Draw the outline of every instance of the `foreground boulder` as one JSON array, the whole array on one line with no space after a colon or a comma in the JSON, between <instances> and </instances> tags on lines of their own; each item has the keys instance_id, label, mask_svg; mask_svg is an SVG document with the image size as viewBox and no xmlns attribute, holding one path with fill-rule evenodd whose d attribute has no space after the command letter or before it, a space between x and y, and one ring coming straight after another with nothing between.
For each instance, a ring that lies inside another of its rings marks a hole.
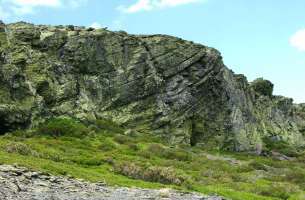
<instances>
[{"instance_id":1,"label":"foreground boulder","mask_svg":"<svg viewBox=\"0 0 305 200\"><path fill-rule=\"evenodd\" d=\"M168 189L157 190L129 188L120 188L108 187L101 183L91 183L80 180L58 177L43 173L31 171L25 168L6 165L0 165L0 199L3 200L75 200L116 200L153 199L160 200L164 199L171 200L225 200L220 197L207 197L194 193L183 193Z\"/></svg>"},{"instance_id":2,"label":"foreground boulder","mask_svg":"<svg viewBox=\"0 0 305 200\"><path fill-rule=\"evenodd\" d=\"M0 133L22 128L30 128L49 118L61 116L69 116L89 123L101 118L106 118L129 127L161 134L172 144L182 143L228 149L238 151L254 151L260 153L264 146L264 137L284 141L294 146L304 146L305 123L304 105L294 105L292 99L272 95L273 84L262 79L250 84L243 75L236 75L223 64L221 54L215 49L170 36L160 35L129 35L124 32L113 32L103 29L87 29L83 27L65 26L37 26L22 22L5 25L4 32L0 32Z\"/></svg>"}]
</instances>

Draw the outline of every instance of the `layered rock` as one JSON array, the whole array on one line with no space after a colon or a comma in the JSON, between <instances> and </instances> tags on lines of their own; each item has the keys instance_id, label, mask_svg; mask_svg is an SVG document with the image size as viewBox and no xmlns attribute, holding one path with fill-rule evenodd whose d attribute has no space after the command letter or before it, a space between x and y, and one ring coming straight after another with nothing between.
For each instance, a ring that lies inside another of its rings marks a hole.
<instances>
[{"instance_id":1,"label":"layered rock","mask_svg":"<svg viewBox=\"0 0 305 200\"><path fill-rule=\"evenodd\" d=\"M138 199L175 200L224 200L223 198L214 196L205 196L195 193L184 193L168 189L155 190L149 189L130 188L108 187L103 183L91 183L76 179L54 176L44 173L32 171L26 168L6 165L0 165L0 200L68 200L131 200Z\"/></svg>"},{"instance_id":2,"label":"layered rock","mask_svg":"<svg viewBox=\"0 0 305 200\"><path fill-rule=\"evenodd\" d=\"M240 151L253 150L260 152L263 147L263 138L268 137L284 141L297 146L304 145L304 132L305 126L304 105L294 105L291 99L283 97L262 94L253 87L243 75L236 75L223 64L221 54L215 49L166 35L129 35L124 32L112 32L105 29L87 29L83 27L65 26L37 26L22 22L6 25L4 32L0 32L0 123L1 133L20 128L30 128L51 117L64 116L69 116L89 123L101 118L109 118L121 124L140 130L147 130L164 136L172 144L185 143L193 145L198 144Z\"/></svg>"}]
</instances>

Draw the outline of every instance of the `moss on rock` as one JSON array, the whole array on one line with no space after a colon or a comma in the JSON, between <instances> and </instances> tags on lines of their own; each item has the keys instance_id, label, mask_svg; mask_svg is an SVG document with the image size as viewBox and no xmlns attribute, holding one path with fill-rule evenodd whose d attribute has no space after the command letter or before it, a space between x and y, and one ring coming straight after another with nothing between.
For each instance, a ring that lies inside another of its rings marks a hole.
<instances>
[{"instance_id":1,"label":"moss on rock","mask_svg":"<svg viewBox=\"0 0 305 200\"><path fill-rule=\"evenodd\" d=\"M250 84L243 75L236 75L223 64L221 54L215 49L166 35L132 35L100 29L90 31L83 27L35 25L22 22L5 25L5 32L0 32L1 55L0 62L0 106L6 109L0 110L1 118L8 130L27 127L33 127L49 118L66 116L93 123L98 119L110 119L121 125L140 131L151 131L162 136L169 143L175 145L183 143L218 149L223 148L238 151L250 151L261 152L264 137L275 135L292 146L301 146L304 142L304 112L288 98L272 96L273 84L263 79L259 79Z\"/></svg>"}]
</instances>

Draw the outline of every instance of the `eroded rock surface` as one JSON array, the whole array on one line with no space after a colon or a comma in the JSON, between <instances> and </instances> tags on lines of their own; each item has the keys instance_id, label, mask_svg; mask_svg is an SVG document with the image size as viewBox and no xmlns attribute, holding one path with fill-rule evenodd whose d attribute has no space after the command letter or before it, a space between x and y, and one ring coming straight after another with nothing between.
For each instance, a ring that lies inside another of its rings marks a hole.
<instances>
[{"instance_id":1,"label":"eroded rock surface","mask_svg":"<svg viewBox=\"0 0 305 200\"><path fill-rule=\"evenodd\" d=\"M68 116L88 122L101 118L108 118L132 128L148 130L165 136L171 144L187 143L193 145L197 144L239 151L252 151L261 152L263 145L263 138L268 137L277 140L283 140L294 146L304 145L305 124L304 105L294 105L292 99L262 93L250 84L243 75L236 75L223 64L220 53L212 48L173 37L162 35L130 35L124 32L113 32L103 29L96 30L70 26L37 26L21 22L16 24L1 25L0 40L0 134L19 128L30 128L51 117Z\"/></svg>"},{"instance_id":2,"label":"eroded rock surface","mask_svg":"<svg viewBox=\"0 0 305 200\"><path fill-rule=\"evenodd\" d=\"M220 197L207 197L194 193L183 193L168 189L155 190L131 188L120 188L108 187L101 183L90 183L79 180L65 178L63 177L58 177L43 173L31 171L25 168L6 165L0 165L0 200L140 200L144 199L163 200L224 200Z\"/></svg>"}]
</instances>

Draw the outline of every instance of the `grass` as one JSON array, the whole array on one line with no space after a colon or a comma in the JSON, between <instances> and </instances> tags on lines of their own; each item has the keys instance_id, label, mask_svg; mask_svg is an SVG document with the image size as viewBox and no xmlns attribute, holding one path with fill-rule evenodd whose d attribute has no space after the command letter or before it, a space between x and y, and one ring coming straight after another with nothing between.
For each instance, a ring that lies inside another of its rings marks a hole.
<instances>
[{"instance_id":1,"label":"grass","mask_svg":"<svg viewBox=\"0 0 305 200\"><path fill-rule=\"evenodd\" d=\"M217 194L233 200L303 200L305 192L305 164L303 156L299 157L293 161L281 161L270 158L238 153L222 152L215 151L211 152L195 147L168 147L159 137L144 133L132 135L125 135L126 129L106 120L100 121L98 126L88 127L83 124L67 119L54 119L47 122L36 129L28 132L22 131L7 134L0 137L0 164L16 164L57 175L66 175L95 182L103 181L110 185L149 188L161 188L168 187L180 190L200 192L206 194Z\"/></svg>"}]
</instances>

